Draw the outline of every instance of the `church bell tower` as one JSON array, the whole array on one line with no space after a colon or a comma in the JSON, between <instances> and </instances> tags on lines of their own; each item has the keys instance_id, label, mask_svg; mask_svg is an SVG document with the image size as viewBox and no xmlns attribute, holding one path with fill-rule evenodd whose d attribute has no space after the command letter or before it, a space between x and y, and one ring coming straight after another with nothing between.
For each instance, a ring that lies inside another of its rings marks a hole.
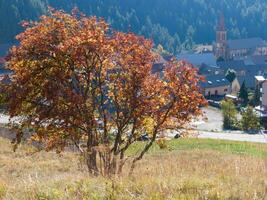
<instances>
[{"instance_id":1,"label":"church bell tower","mask_svg":"<svg viewBox=\"0 0 267 200\"><path fill-rule=\"evenodd\" d=\"M223 14L221 14L217 25L216 32L216 41L214 49L214 53L217 59L221 58L225 60L227 57L227 50L226 52L227 44L227 31L225 27L225 22Z\"/></svg>"}]
</instances>

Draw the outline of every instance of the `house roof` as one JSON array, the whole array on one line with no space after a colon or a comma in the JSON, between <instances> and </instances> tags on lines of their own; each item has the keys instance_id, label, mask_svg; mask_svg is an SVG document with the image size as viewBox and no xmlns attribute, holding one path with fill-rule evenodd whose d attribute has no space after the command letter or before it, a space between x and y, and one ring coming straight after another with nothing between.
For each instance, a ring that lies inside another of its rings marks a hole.
<instances>
[{"instance_id":1,"label":"house roof","mask_svg":"<svg viewBox=\"0 0 267 200\"><path fill-rule=\"evenodd\" d=\"M216 66L216 59L213 53L204 53L200 54L181 54L177 56L177 59L180 60L184 60L196 66L200 66L200 65L204 64L212 66Z\"/></svg>"},{"instance_id":2,"label":"house roof","mask_svg":"<svg viewBox=\"0 0 267 200\"><path fill-rule=\"evenodd\" d=\"M266 46L267 46L266 40L265 42L263 39L259 38L246 38L248 39L244 39L228 40L227 43L228 47L231 51L232 48L232 50L237 49L252 49L257 47Z\"/></svg>"},{"instance_id":3,"label":"house roof","mask_svg":"<svg viewBox=\"0 0 267 200\"><path fill-rule=\"evenodd\" d=\"M211 66L204 64L202 64L199 68L199 73L203 75L214 74L218 72L218 74L221 70L222 71L218 66Z\"/></svg>"},{"instance_id":4,"label":"house roof","mask_svg":"<svg viewBox=\"0 0 267 200\"><path fill-rule=\"evenodd\" d=\"M250 71L255 73L261 71L266 71L267 69L267 64L255 64L247 63L243 60L231 60L233 61L228 61L218 62L217 64L221 69L225 70L232 69L237 71L246 70L244 71L248 72Z\"/></svg>"},{"instance_id":5,"label":"house roof","mask_svg":"<svg viewBox=\"0 0 267 200\"><path fill-rule=\"evenodd\" d=\"M265 81L266 80L265 77L260 75L261 76L255 76L255 79L259 82Z\"/></svg>"},{"instance_id":6,"label":"house roof","mask_svg":"<svg viewBox=\"0 0 267 200\"><path fill-rule=\"evenodd\" d=\"M224 75L209 75L211 76L206 76L206 82L203 82L199 85L203 88L210 88L224 86L229 86L230 84L230 82L226 79Z\"/></svg>"},{"instance_id":7,"label":"house roof","mask_svg":"<svg viewBox=\"0 0 267 200\"><path fill-rule=\"evenodd\" d=\"M238 69L246 67L245 62L242 60L232 60L230 61L222 61L217 63L218 67L219 67L224 70L228 70L229 68L232 69Z\"/></svg>"},{"instance_id":8,"label":"house roof","mask_svg":"<svg viewBox=\"0 0 267 200\"><path fill-rule=\"evenodd\" d=\"M267 55L257 55L255 56L251 56L251 60L252 60L254 64L267 64Z\"/></svg>"}]
</instances>

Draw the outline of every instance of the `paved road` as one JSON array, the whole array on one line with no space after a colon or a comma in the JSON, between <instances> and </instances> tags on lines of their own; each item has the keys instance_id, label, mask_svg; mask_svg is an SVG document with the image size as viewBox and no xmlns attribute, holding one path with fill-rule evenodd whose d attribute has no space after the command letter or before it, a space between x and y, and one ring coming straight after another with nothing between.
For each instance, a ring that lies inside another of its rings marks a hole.
<instances>
[{"instance_id":1,"label":"paved road","mask_svg":"<svg viewBox=\"0 0 267 200\"><path fill-rule=\"evenodd\" d=\"M224 140L243 141L252 142L267 143L267 134L247 134L243 133L240 131L236 131L226 132L222 130L222 117L219 109L209 107L204 109L204 113L205 112L206 119L201 119L197 121L193 122L193 125L196 130L199 134L198 133L198 138L203 138L220 139ZM1 114L0 115L0 124L7 124L8 122L9 117L7 115ZM177 134L173 132L171 133L167 133L167 135L171 138L172 138Z\"/></svg>"},{"instance_id":2,"label":"paved road","mask_svg":"<svg viewBox=\"0 0 267 200\"><path fill-rule=\"evenodd\" d=\"M204 116L203 117L198 119L191 123L192 125L191 127L195 129L198 133L199 134L198 138L204 138L219 139L226 140L239 141L254 142L267 143L267 134L247 134L241 131L224 131L222 127L223 127L223 117L220 109L215 108L211 107L208 107L203 109Z\"/></svg>"},{"instance_id":3,"label":"paved road","mask_svg":"<svg viewBox=\"0 0 267 200\"><path fill-rule=\"evenodd\" d=\"M218 133L212 132L200 131L198 138L203 138L218 139L225 140L240 141L251 142L266 143L267 145L267 134L248 134L237 132L238 133L229 132L231 133L219 132Z\"/></svg>"},{"instance_id":4,"label":"paved road","mask_svg":"<svg viewBox=\"0 0 267 200\"><path fill-rule=\"evenodd\" d=\"M214 139L225 140L237 141L246 142L267 143L267 134L259 133L261 134L248 134L241 131L235 131L227 132L223 131L221 132L217 132L198 130L191 130L190 133L191 133L191 137L198 138ZM170 132L165 133L165 136L169 138L174 138L174 136L179 132L174 131L170 131ZM182 129L181 132L183 132Z\"/></svg>"},{"instance_id":5,"label":"paved road","mask_svg":"<svg viewBox=\"0 0 267 200\"><path fill-rule=\"evenodd\" d=\"M207 108L203 108L203 117L198 118L198 119L191 123L192 127L198 130L212 131L223 131L223 117L220 109L211 107L205 107Z\"/></svg>"}]
</instances>

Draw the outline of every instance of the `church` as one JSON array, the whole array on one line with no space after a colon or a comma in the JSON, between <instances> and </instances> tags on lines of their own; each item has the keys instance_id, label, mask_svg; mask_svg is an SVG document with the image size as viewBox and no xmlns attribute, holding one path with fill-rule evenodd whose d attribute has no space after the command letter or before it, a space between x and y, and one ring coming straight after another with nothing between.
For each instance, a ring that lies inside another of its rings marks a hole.
<instances>
[{"instance_id":1,"label":"church","mask_svg":"<svg viewBox=\"0 0 267 200\"><path fill-rule=\"evenodd\" d=\"M215 56L217 59L226 60L243 60L249 58L247 57L256 56L266 56L267 54L267 42L260 38L237 39L235 40L228 40L227 35L227 30L225 26L225 22L224 17L225 16L221 15L217 25L216 32L216 41L213 45L213 52Z\"/></svg>"}]
</instances>

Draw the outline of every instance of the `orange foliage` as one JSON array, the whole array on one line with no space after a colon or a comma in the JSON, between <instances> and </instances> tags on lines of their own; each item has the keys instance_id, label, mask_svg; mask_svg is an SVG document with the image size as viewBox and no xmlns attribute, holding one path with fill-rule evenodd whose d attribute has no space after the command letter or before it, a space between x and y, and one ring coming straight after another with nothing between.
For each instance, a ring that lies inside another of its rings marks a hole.
<instances>
[{"instance_id":1,"label":"orange foliage","mask_svg":"<svg viewBox=\"0 0 267 200\"><path fill-rule=\"evenodd\" d=\"M140 160L155 140L158 134L167 129L180 127L191 120L191 118L201 114L200 106L206 104L200 92L198 84L201 78L189 64L173 60L167 64L162 74L152 74L151 69L157 58L152 51L153 43L143 37L130 33L114 32L104 20L85 16L76 11L70 14L50 9L50 16L42 16L39 22L23 22L26 30L17 36L21 45L12 48L10 58L8 62L8 68L14 71L14 79L9 88L9 112L12 117L23 116L20 123L22 127L30 127L35 130L35 134L32 138L44 143L47 150L56 149L62 151L66 145L74 144L86 157L88 167L90 172L96 174L114 174L121 170L125 160L124 154L128 147L137 140L141 133L147 132L151 138L141 153L134 158L133 163Z\"/></svg>"}]
</instances>

